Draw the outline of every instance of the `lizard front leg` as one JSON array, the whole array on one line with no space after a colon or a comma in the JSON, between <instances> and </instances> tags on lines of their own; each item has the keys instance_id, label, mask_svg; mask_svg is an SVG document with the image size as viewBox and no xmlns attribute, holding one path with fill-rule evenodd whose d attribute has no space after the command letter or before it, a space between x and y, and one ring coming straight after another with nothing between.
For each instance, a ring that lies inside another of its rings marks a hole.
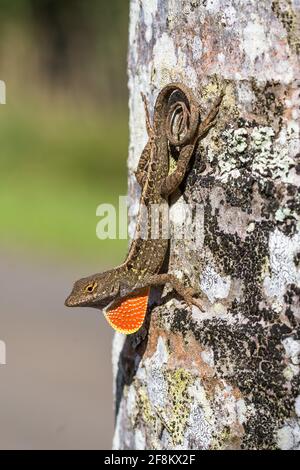
<instances>
[{"instance_id":1,"label":"lizard front leg","mask_svg":"<svg viewBox=\"0 0 300 470\"><path fill-rule=\"evenodd\" d=\"M149 286L160 285L164 285L169 282L173 288L184 300L188 305L195 305L203 312L205 311L203 306L201 302L198 298L193 297L194 291L193 289L185 286L177 277L172 274L168 273L161 274L155 274L150 276L145 279L145 283L144 287Z\"/></svg>"}]
</instances>

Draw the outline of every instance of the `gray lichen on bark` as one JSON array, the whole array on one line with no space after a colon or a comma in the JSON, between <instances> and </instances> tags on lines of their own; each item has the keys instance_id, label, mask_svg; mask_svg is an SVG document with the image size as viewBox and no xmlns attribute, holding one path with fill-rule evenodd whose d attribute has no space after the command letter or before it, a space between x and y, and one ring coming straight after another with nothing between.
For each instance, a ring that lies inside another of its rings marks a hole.
<instances>
[{"instance_id":1,"label":"gray lichen on bark","mask_svg":"<svg viewBox=\"0 0 300 470\"><path fill-rule=\"evenodd\" d=\"M201 142L185 182L173 201L171 218L175 228L183 222L180 207L181 202L197 204L202 221L195 241L171 239L169 271L190 280L193 286L200 287L209 300L205 313L188 307L165 288L161 297L155 289L145 328L128 338L116 334L113 352L116 400L115 448L192 449L246 448L251 449L292 449L300 447L299 336L300 304L300 237L299 70L299 3L295 1L229 0L132 0L130 14L129 55L130 120L131 141L129 152L129 187L132 221L137 212L139 191L133 173L146 138L145 122L140 92L146 93L152 110L158 91L170 81L179 81L192 87L199 99L204 114L221 89L225 89L225 95L217 124Z\"/></svg>"}]
</instances>

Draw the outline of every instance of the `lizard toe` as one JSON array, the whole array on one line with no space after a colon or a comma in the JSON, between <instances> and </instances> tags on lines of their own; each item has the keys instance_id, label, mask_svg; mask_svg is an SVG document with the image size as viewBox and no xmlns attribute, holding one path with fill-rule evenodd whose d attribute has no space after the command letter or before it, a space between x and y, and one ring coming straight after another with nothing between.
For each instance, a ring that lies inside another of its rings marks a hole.
<instances>
[{"instance_id":1,"label":"lizard toe","mask_svg":"<svg viewBox=\"0 0 300 470\"><path fill-rule=\"evenodd\" d=\"M191 303L197 307L203 312L205 311L204 307L202 303L198 298L192 297L191 302Z\"/></svg>"}]
</instances>

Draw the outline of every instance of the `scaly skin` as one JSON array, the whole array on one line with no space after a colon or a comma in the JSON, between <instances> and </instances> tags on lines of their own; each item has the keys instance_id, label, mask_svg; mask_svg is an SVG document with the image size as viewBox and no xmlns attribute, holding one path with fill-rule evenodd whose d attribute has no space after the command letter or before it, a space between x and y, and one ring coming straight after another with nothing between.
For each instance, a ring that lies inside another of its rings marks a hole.
<instances>
[{"instance_id":1,"label":"scaly skin","mask_svg":"<svg viewBox=\"0 0 300 470\"><path fill-rule=\"evenodd\" d=\"M162 265L168 248L168 238L164 236L161 226L156 238L151 237L151 220L149 216L144 234L142 229L145 224L143 209L151 213L151 207L156 204L161 211L168 210L168 196L177 188L184 178L189 162L197 142L214 124L223 95L220 96L204 121L200 124L199 106L193 94L189 88L179 83L173 83L166 86L160 91L155 104L153 122L152 127L144 95L143 98L145 106L147 130L149 138L140 158L136 174L137 179L142 189L138 219L135 235L126 259L123 264L109 271L92 275L76 282L70 295L65 302L65 306L85 306L103 309L117 299L124 298L138 289L156 285L163 285L169 282L177 292L189 305L194 304L203 311L201 301L193 296L193 290L187 287L173 275L165 273L159 274ZM169 174L169 144L173 145L180 149L177 166L173 173ZM176 93L182 97L170 104ZM173 132L174 127L177 133Z\"/></svg>"}]
</instances>

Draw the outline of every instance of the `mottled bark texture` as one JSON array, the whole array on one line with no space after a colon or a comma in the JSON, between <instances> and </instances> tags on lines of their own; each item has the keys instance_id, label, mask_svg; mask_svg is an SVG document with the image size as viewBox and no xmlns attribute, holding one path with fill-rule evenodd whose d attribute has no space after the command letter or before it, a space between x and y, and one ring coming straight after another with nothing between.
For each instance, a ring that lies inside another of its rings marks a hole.
<instances>
[{"instance_id":1,"label":"mottled bark texture","mask_svg":"<svg viewBox=\"0 0 300 470\"><path fill-rule=\"evenodd\" d=\"M130 15L129 71L131 140L129 162L132 227L137 210L139 191L133 173L146 140L145 119L140 92L145 92L152 110L158 91L170 81L179 81L192 87L205 113L223 87L225 95L217 124L201 142L181 191L175 195L171 209L172 224L176 229L182 222L181 202L197 203L201 218L196 241L171 239L169 271L201 288L209 300L205 313L189 308L167 288L153 291L147 324L143 330L127 338L121 335L115 337L113 354L115 371L116 419L114 447L124 449L294 449L300 447L299 336L300 227L299 90L299 67L298 56L300 48L298 22L300 5L298 0L132 0Z\"/></svg>"}]
</instances>

